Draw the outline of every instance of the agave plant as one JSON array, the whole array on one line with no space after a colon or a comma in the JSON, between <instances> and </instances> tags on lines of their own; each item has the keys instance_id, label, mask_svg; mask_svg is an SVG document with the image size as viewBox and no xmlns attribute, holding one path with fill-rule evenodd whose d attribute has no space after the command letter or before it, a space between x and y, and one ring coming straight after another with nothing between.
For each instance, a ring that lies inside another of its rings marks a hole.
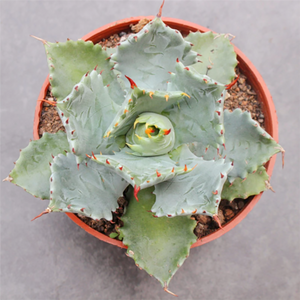
<instances>
[{"instance_id":1,"label":"agave plant","mask_svg":"<svg viewBox=\"0 0 300 300\"><path fill-rule=\"evenodd\" d=\"M138 33L133 35L113 49L104 49L98 44L83 40L53 43L43 40L50 71L49 80L56 100L55 105L67 132L45 133L41 139L33 141L24 149L7 179L38 198L50 200L48 207L41 215L54 212L79 213L96 220L103 218L112 221L112 212L118 208L117 200L125 190L129 205L122 219L124 225L120 230L120 236L128 247L127 255L134 259L137 265L159 280L166 291L171 278L189 254L190 247L197 239L193 232L197 222L191 218L191 214L201 214L212 217L218 222L218 209L221 199L245 198L265 190L268 179L264 165L270 157L283 149L251 117L249 113L238 109L232 112L222 110L226 93L235 81L236 54L226 35L195 32L183 38L180 32L169 27L162 21L160 13Z\"/></svg>"}]
</instances>

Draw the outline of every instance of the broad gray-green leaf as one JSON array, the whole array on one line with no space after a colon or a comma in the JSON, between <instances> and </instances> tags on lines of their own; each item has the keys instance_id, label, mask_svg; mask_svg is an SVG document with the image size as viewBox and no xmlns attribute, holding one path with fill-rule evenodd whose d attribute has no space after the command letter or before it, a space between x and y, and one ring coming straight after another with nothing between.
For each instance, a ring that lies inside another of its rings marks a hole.
<instances>
[{"instance_id":1,"label":"broad gray-green leaf","mask_svg":"<svg viewBox=\"0 0 300 300\"><path fill-rule=\"evenodd\" d=\"M146 25L139 33L132 35L117 48L117 52L111 58L117 62L115 68L123 74L128 76L134 80L138 86L145 88L157 90L166 89L166 83L170 75L168 72L174 71L177 58L186 65L194 64L197 53L191 50L191 45L183 39L179 31L172 29L164 24L161 18L156 18Z\"/></svg>"},{"instance_id":2,"label":"broad gray-green leaf","mask_svg":"<svg viewBox=\"0 0 300 300\"><path fill-rule=\"evenodd\" d=\"M67 133L71 151L77 156L77 164L86 158L86 154L93 152L97 153L101 152L106 153L112 153L113 150L117 151L125 145L125 137L120 143L113 138L104 140L103 135L120 107L110 98L107 88L103 83L102 76L95 71L93 71L89 74L84 75L79 83L75 86L70 94L63 100L57 102L57 107L60 111L59 112Z\"/></svg>"},{"instance_id":3,"label":"broad gray-green leaf","mask_svg":"<svg viewBox=\"0 0 300 300\"><path fill-rule=\"evenodd\" d=\"M227 181L225 182L222 193L222 199L226 199L230 201L234 200L236 198L240 198L245 199L252 195L256 195L267 189L268 187L267 185L269 177L264 167L260 166L256 172L248 174L246 180L238 178L231 184Z\"/></svg>"},{"instance_id":4,"label":"broad gray-green leaf","mask_svg":"<svg viewBox=\"0 0 300 300\"><path fill-rule=\"evenodd\" d=\"M106 132L106 136L118 136L125 135L134 123L136 118L142 113L149 112L160 113L167 108L175 105L177 106L180 101L187 97L186 94L179 91L166 92L166 91L145 90L135 87L132 91L130 95L128 95L122 106L117 113L115 117L112 121Z\"/></svg>"},{"instance_id":5,"label":"broad gray-green leaf","mask_svg":"<svg viewBox=\"0 0 300 300\"><path fill-rule=\"evenodd\" d=\"M198 62L192 65L194 69L198 71L201 74L205 74L209 76L215 80L224 84L227 84L231 82L235 76L235 68L237 64L236 54L234 50L233 46L228 39L227 35L223 34L215 34L210 31L205 33L195 32L191 32L185 39L193 44L192 49L202 55L200 58L201 62Z\"/></svg>"},{"instance_id":6,"label":"broad gray-green leaf","mask_svg":"<svg viewBox=\"0 0 300 300\"><path fill-rule=\"evenodd\" d=\"M120 152L116 152L115 155L96 155L95 158L91 157L98 163L105 166L123 178L134 187L144 189L174 177L178 175L190 172L192 168L185 168L185 164L176 164L168 155L164 155L148 157L140 157L129 154L127 154L127 149L125 148Z\"/></svg>"},{"instance_id":7,"label":"broad gray-green leaf","mask_svg":"<svg viewBox=\"0 0 300 300\"><path fill-rule=\"evenodd\" d=\"M90 160L85 164L81 164L78 170L75 156L67 152L67 156L59 155L55 157L51 166L52 174L50 180L50 190L51 196L49 206L50 211L57 211L79 213L91 218L100 220L102 218L112 221L112 211L115 211L118 206L117 200L122 194L125 188L129 184L109 169Z\"/></svg>"},{"instance_id":8,"label":"broad gray-green leaf","mask_svg":"<svg viewBox=\"0 0 300 300\"><path fill-rule=\"evenodd\" d=\"M237 177L244 178L269 160L271 156L283 150L269 134L261 128L257 122L251 119L250 113L241 111L240 109L237 109L232 112L225 110L224 113L225 139L225 144L226 148L221 147L219 156L216 150L212 148L205 149L206 145L199 143L195 143L191 148L194 153L198 156L202 156L206 160L217 159L220 157L226 157L226 162L233 162L234 166L228 177L229 182L232 183Z\"/></svg>"},{"instance_id":9,"label":"broad gray-green leaf","mask_svg":"<svg viewBox=\"0 0 300 300\"><path fill-rule=\"evenodd\" d=\"M175 131L176 140L175 147L188 143L200 141L207 146L210 145L217 148L224 143L224 138L223 133L224 129L223 124L223 107L225 95L224 85L218 83L207 76L198 74L191 68L185 68L183 64L179 62L176 66L176 71L172 75L168 87L168 91L180 90L189 95L190 99L187 98L178 105L166 109L161 113L169 118L173 124Z\"/></svg>"},{"instance_id":10,"label":"broad gray-green leaf","mask_svg":"<svg viewBox=\"0 0 300 300\"><path fill-rule=\"evenodd\" d=\"M102 71L104 85L110 85L108 90L110 95L116 103L121 104L123 100L122 98L123 93L112 69L113 65L109 57L99 44L94 45L91 41L86 42L82 40L74 41L68 40L67 42L57 43L52 43L48 42L44 43L47 56L50 74L49 78L52 88L52 93L58 100L62 100L71 92L74 85L78 83L84 74L92 70L97 66L97 70L98 72Z\"/></svg>"},{"instance_id":11,"label":"broad gray-green leaf","mask_svg":"<svg viewBox=\"0 0 300 300\"><path fill-rule=\"evenodd\" d=\"M153 195L153 188L149 188L141 191L139 196L140 202L135 201L132 188L130 188L126 196L129 200L129 205L122 219L124 223L124 227L120 228L120 231L123 236L123 243L128 246L127 254L134 259L138 267L143 269L148 273L158 279L164 288L166 289L172 277L188 256L191 245L196 241L196 237L193 232L196 225L195 221L186 216L173 218L161 217L163 218L155 218L149 211L155 200L155 195Z\"/></svg>"},{"instance_id":12,"label":"broad gray-green leaf","mask_svg":"<svg viewBox=\"0 0 300 300\"><path fill-rule=\"evenodd\" d=\"M27 147L21 151L19 159L17 160L14 168L9 175L12 179L11 182L23 188L31 194L42 199L49 199L50 195L50 184L49 180L51 173L49 163L52 162L52 155L64 154L69 147L66 135L64 132L60 131L58 133L52 134L46 132L39 140L31 141Z\"/></svg>"},{"instance_id":13,"label":"broad gray-green leaf","mask_svg":"<svg viewBox=\"0 0 300 300\"><path fill-rule=\"evenodd\" d=\"M192 154L186 145L181 147L181 151L177 148L173 158L171 152L170 155L172 159L176 158L180 163L184 162L189 167L197 165L196 166L191 173L178 176L172 179L156 185L155 188L156 201L151 210L153 212L159 217L164 216L173 216L197 214L202 214L210 216L216 215L218 213L218 209L221 199L221 193L228 174L232 168L231 163L225 163L225 160L210 161L206 161Z\"/></svg>"}]
</instances>

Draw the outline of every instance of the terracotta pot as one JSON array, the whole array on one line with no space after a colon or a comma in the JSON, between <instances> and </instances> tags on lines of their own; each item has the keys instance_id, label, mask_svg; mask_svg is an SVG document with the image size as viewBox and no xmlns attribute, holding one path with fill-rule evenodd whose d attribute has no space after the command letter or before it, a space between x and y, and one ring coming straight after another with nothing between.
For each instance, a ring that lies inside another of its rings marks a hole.
<instances>
[{"instance_id":1,"label":"terracotta pot","mask_svg":"<svg viewBox=\"0 0 300 300\"><path fill-rule=\"evenodd\" d=\"M253 87L258 96L258 100L262 103L262 109L265 116L265 127L267 132L278 142L278 123L275 109L271 95L263 79L254 66L250 61L238 48L234 46L237 57L239 63L239 67L242 73L247 76L249 84ZM138 23L140 19L145 18L144 16L138 16L121 20L106 25L97 29L82 37L83 40L89 40L95 43L114 34L122 31L126 31L129 29L129 25ZM209 242L221 236L233 228L245 218L247 214L251 211L262 195L262 192L261 194L254 196L250 202L231 220L222 228L200 239L192 245L192 248ZM206 32L211 30L193 23L178 19L168 18L162 18L164 22L172 28L180 30L183 34L187 34L191 31L195 31ZM75 223L94 236L103 241L123 248L127 248L122 242L108 237L105 235L91 228L75 215L71 213L66 213ZM42 102L38 100L35 112L34 125L34 139L39 139L38 129L39 125L39 121L42 109ZM46 95L49 85L48 76L43 85L38 99L44 99ZM276 156L273 156L266 165L268 175L271 176L274 167ZM147 19L153 19L155 16L148 16Z\"/></svg>"}]
</instances>

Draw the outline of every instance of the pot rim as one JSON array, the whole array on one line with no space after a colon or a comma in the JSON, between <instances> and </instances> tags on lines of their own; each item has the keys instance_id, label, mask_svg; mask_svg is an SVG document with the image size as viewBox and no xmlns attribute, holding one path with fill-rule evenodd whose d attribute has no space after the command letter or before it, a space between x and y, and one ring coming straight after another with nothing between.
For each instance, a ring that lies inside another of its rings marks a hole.
<instances>
[{"instance_id":1,"label":"pot rim","mask_svg":"<svg viewBox=\"0 0 300 300\"><path fill-rule=\"evenodd\" d=\"M270 93L262 77L250 60L246 56L243 52L233 45L237 55L238 65L244 75L246 75L249 82L257 94L259 100L262 104L262 109L265 115L265 124L266 130L278 143L278 122L275 107ZM128 30L130 24L136 24L142 19L146 18L151 20L156 16L137 16L123 19L110 23L98 28L83 36L81 39L86 41L90 40L94 42L99 42L102 38L106 38L116 33L123 31ZM206 236L198 240L190 247L193 248L205 244L218 238L233 228L243 220L253 208L259 200L263 192L253 197L243 209L221 228ZM103 241L122 248L127 248L123 242L109 237L93 229L86 224L78 217L72 213L66 213L67 216L79 226L92 235ZM213 30L207 28L191 22L174 18L162 17L163 21L172 28L180 30L184 32L195 31L205 32ZM35 140L39 138L39 121L43 105L42 101L37 101L34 119L33 135ZM275 165L276 155L273 155L266 165L266 169L270 179ZM49 74L42 86L38 99L42 99L46 96L49 85Z\"/></svg>"}]
</instances>

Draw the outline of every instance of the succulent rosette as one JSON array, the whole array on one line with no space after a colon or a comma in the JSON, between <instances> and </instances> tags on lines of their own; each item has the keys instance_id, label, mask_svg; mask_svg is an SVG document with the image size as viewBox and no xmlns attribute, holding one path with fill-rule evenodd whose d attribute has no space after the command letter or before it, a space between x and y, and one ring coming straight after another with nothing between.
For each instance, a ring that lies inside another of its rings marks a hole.
<instances>
[{"instance_id":1,"label":"succulent rosette","mask_svg":"<svg viewBox=\"0 0 300 300\"><path fill-rule=\"evenodd\" d=\"M131 201L123 218L124 226L119 230L124 244L128 246L128 255L134 258L136 264L158 279L166 290L171 278L188 255L190 246L197 240L193 232L196 222L189 217L193 214L203 214L217 219L218 209L221 199L245 198L265 190L268 178L263 165L274 154L283 149L251 117L249 113L238 110L232 112L222 111L226 92L235 76L236 55L230 42L225 35L195 32L183 38L180 32L169 27L163 22L159 14L138 33L131 35L114 49L102 49L100 45L80 40L55 43L44 41L50 72L49 78L57 109L66 131L53 134L45 133L41 139L32 142L23 151L8 179L40 199L50 199L48 207L42 214L53 212L66 212L79 213L91 218L112 220L112 212L118 208L117 200L128 186L126 197Z\"/></svg>"}]
</instances>

